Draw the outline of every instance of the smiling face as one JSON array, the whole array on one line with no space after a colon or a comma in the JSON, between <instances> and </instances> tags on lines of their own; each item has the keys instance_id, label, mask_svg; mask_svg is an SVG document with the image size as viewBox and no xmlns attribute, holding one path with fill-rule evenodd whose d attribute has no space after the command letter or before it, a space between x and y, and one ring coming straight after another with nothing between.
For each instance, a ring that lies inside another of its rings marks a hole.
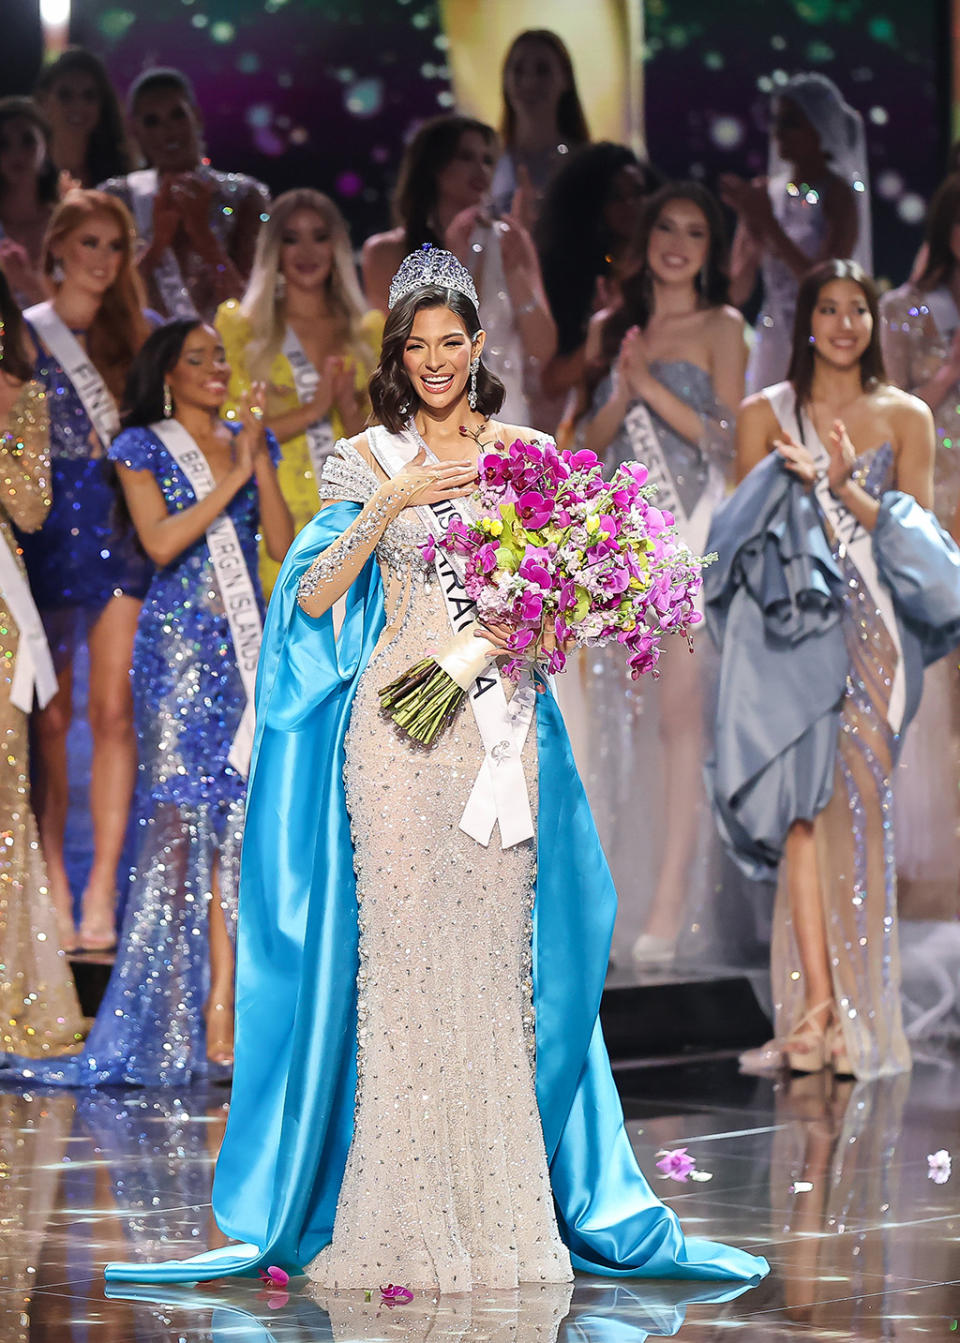
<instances>
[{"instance_id":1,"label":"smiling face","mask_svg":"<svg viewBox=\"0 0 960 1343\"><path fill-rule=\"evenodd\" d=\"M100 297L115 283L124 260L125 246L122 229L117 220L106 214L93 214L51 246L51 255L63 268L63 285Z\"/></svg>"},{"instance_id":2,"label":"smiling face","mask_svg":"<svg viewBox=\"0 0 960 1343\"><path fill-rule=\"evenodd\" d=\"M132 123L143 154L160 173L187 172L196 167L201 158L200 125L197 113L182 90L173 86L161 87L146 90L137 97L132 117Z\"/></svg>"},{"instance_id":3,"label":"smiling face","mask_svg":"<svg viewBox=\"0 0 960 1343\"><path fill-rule=\"evenodd\" d=\"M280 240L279 269L289 286L303 290L316 290L326 285L330 278L334 260L334 247L332 231L323 216L310 208L298 208L289 217L283 227Z\"/></svg>"},{"instance_id":4,"label":"smiling face","mask_svg":"<svg viewBox=\"0 0 960 1343\"><path fill-rule=\"evenodd\" d=\"M654 277L661 282L674 284L693 284L708 258L710 244L710 234L708 221L702 209L692 201L680 198L666 201L653 224L647 246L647 264Z\"/></svg>"},{"instance_id":5,"label":"smiling face","mask_svg":"<svg viewBox=\"0 0 960 1343\"><path fill-rule=\"evenodd\" d=\"M515 111L522 111L528 116L537 115L555 117L561 96L570 88L568 76L558 55L549 45L535 38L527 38L516 44L508 59L504 72L504 91L508 102Z\"/></svg>"},{"instance_id":6,"label":"smiling face","mask_svg":"<svg viewBox=\"0 0 960 1343\"><path fill-rule=\"evenodd\" d=\"M811 316L811 336L815 354L838 369L848 369L858 363L869 346L873 330L873 319L864 293L859 284L850 279L834 279L825 284L820 291Z\"/></svg>"},{"instance_id":7,"label":"smiling face","mask_svg":"<svg viewBox=\"0 0 960 1343\"><path fill-rule=\"evenodd\" d=\"M209 412L218 409L226 398L230 370L220 336L213 327L205 325L194 328L186 337L178 361L166 376L177 412L189 406Z\"/></svg>"},{"instance_id":8,"label":"smiling face","mask_svg":"<svg viewBox=\"0 0 960 1343\"><path fill-rule=\"evenodd\" d=\"M417 310L404 347L403 364L416 397L428 410L439 411L446 409L464 397L472 359L479 356L485 336L480 331L472 345L463 320L447 307L430 307Z\"/></svg>"},{"instance_id":9,"label":"smiling face","mask_svg":"<svg viewBox=\"0 0 960 1343\"><path fill-rule=\"evenodd\" d=\"M46 143L40 128L28 117L14 116L0 124L0 180L11 186L26 179L35 179L41 172L46 160Z\"/></svg>"},{"instance_id":10,"label":"smiling face","mask_svg":"<svg viewBox=\"0 0 960 1343\"><path fill-rule=\"evenodd\" d=\"M88 73L76 69L60 76L43 97L42 106L55 134L66 132L71 135L88 137L96 128L101 112L100 95L94 78Z\"/></svg>"},{"instance_id":11,"label":"smiling face","mask_svg":"<svg viewBox=\"0 0 960 1343\"><path fill-rule=\"evenodd\" d=\"M467 130L461 134L454 156L438 173L436 179L437 200L442 200L452 209L457 211L480 204L488 194L492 181L494 166L493 147L479 131Z\"/></svg>"}]
</instances>

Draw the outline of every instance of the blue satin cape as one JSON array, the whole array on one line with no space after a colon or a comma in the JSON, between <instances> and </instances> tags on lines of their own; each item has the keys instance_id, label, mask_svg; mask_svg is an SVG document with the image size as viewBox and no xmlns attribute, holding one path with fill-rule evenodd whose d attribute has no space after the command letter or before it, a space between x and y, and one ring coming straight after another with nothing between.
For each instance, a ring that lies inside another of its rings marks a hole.
<instances>
[{"instance_id":1,"label":"blue satin cape","mask_svg":"<svg viewBox=\"0 0 960 1343\"><path fill-rule=\"evenodd\" d=\"M272 1263L298 1273L329 1243L353 1127L356 1079L357 908L352 844L343 786L344 740L356 687L385 622L379 567L372 557L348 593L344 623L335 637L331 614L309 618L296 602L299 580L311 563L359 515L358 505L340 502L321 511L297 538L281 570L268 612L257 685L257 729L251 768L240 889L234 1094L214 1181L213 1204L220 1229L240 1243L181 1262L108 1264L109 1282L193 1282L255 1271ZM576 1268L592 1273L701 1281L750 1282L769 1271L764 1260L712 1242L685 1239L676 1216L657 1199L635 1163L598 1020L616 904L615 893L556 703L547 692L538 697L537 727L540 779L537 879L533 920L534 997L537 1023L536 1088L560 1230Z\"/></svg>"},{"instance_id":2,"label":"blue satin cape","mask_svg":"<svg viewBox=\"0 0 960 1343\"><path fill-rule=\"evenodd\" d=\"M832 795L840 718L849 664L843 625L844 576L835 562L814 500L773 454L758 463L714 515L706 549L718 551L720 560L704 572L706 620L722 652L714 750L705 768L707 790L722 838L737 863L754 880L775 880L787 832L796 819L813 820ZM960 644L960 551L935 518L909 495L889 490L882 495L872 543L879 576L893 594L906 675L906 707L899 742L919 704L923 667Z\"/></svg>"}]
</instances>

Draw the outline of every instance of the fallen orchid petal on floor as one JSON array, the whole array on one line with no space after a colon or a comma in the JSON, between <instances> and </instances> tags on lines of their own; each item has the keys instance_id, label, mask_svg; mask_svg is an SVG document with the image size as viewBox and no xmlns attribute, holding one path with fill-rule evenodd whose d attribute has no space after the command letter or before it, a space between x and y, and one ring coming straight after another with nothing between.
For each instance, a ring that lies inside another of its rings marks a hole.
<instances>
[{"instance_id":1,"label":"fallen orchid petal on floor","mask_svg":"<svg viewBox=\"0 0 960 1343\"><path fill-rule=\"evenodd\" d=\"M928 1156L928 1177L939 1185L945 1184L951 1177L951 1158L948 1151L942 1149Z\"/></svg>"},{"instance_id":2,"label":"fallen orchid petal on floor","mask_svg":"<svg viewBox=\"0 0 960 1343\"><path fill-rule=\"evenodd\" d=\"M656 1155L662 1159L657 1161L656 1166L663 1176L679 1182L686 1182L691 1174L696 1168L695 1159L689 1156L686 1148L671 1151L661 1150Z\"/></svg>"},{"instance_id":3,"label":"fallen orchid petal on floor","mask_svg":"<svg viewBox=\"0 0 960 1343\"><path fill-rule=\"evenodd\" d=\"M259 1273L260 1280L267 1285L285 1288L289 1283L289 1274L284 1270L278 1266L270 1265L265 1270L261 1269Z\"/></svg>"},{"instance_id":4,"label":"fallen orchid petal on floor","mask_svg":"<svg viewBox=\"0 0 960 1343\"><path fill-rule=\"evenodd\" d=\"M695 1169L690 1171L690 1179L697 1182L707 1182L713 1179L713 1173Z\"/></svg>"},{"instance_id":5,"label":"fallen orchid petal on floor","mask_svg":"<svg viewBox=\"0 0 960 1343\"><path fill-rule=\"evenodd\" d=\"M398 1304L406 1304L413 1300L414 1294L409 1288L398 1285L389 1284L385 1287L381 1287L381 1302L391 1308Z\"/></svg>"},{"instance_id":6,"label":"fallen orchid petal on floor","mask_svg":"<svg viewBox=\"0 0 960 1343\"><path fill-rule=\"evenodd\" d=\"M794 1181L789 1187L789 1193L800 1193L811 1192L814 1188L813 1183L806 1181Z\"/></svg>"}]
</instances>

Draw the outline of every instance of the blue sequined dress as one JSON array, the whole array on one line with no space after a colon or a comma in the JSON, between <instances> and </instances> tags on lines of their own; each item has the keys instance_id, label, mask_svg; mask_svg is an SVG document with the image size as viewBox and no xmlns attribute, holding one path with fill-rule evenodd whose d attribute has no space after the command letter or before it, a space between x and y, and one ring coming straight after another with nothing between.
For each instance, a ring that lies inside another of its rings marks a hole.
<instances>
[{"instance_id":1,"label":"blue sequined dress","mask_svg":"<svg viewBox=\"0 0 960 1343\"><path fill-rule=\"evenodd\" d=\"M246 702L227 620L205 536L155 573L141 609L133 655L134 708L140 755L136 801L137 855L114 969L96 1021L81 1055L38 1063L8 1055L0 1066L34 1080L65 1085L171 1085L208 1071L203 1013L210 983L208 906L212 896L212 869L219 860L220 899L228 929L235 932L240 851L244 817L245 779L227 762L230 748ZM153 473L172 514L197 502L190 484L164 446L148 428L122 431L110 447L109 458L135 470ZM262 599L258 573L258 497L254 478L227 505L261 606ZM274 438L267 435L273 460L280 455Z\"/></svg>"},{"instance_id":2,"label":"blue sequined dress","mask_svg":"<svg viewBox=\"0 0 960 1343\"><path fill-rule=\"evenodd\" d=\"M58 669L71 659L78 636L83 637L114 595L125 594L141 600L149 587L152 565L137 544L132 528L118 523L118 494L111 468L77 392L58 361L40 345L34 375L44 389L49 412L50 430L52 506L42 528L32 533L18 533L35 601L42 617Z\"/></svg>"}]
</instances>

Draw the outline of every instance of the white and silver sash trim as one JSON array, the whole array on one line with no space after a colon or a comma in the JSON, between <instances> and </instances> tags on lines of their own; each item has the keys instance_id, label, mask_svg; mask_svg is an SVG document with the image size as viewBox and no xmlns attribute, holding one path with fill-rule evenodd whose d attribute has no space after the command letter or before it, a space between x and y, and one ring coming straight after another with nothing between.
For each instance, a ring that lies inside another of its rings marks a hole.
<instances>
[{"instance_id":1,"label":"white and silver sash trim","mask_svg":"<svg viewBox=\"0 0 960 1343\"><path fill-rule=\"evenodd\" d=\"M228 622L237 665L246 697L246 704L229 752L229 763L246 778L249 770L255 725L255 680L262 638L262 624L253 581L248 569L235 525L226 512L222 512L206 530L206 540ZM189 482L198 501L210 493L215 484L207 459L188 431L175 418L154 423L149 428L162 442Z\"/></svg>"}]
</instances>

